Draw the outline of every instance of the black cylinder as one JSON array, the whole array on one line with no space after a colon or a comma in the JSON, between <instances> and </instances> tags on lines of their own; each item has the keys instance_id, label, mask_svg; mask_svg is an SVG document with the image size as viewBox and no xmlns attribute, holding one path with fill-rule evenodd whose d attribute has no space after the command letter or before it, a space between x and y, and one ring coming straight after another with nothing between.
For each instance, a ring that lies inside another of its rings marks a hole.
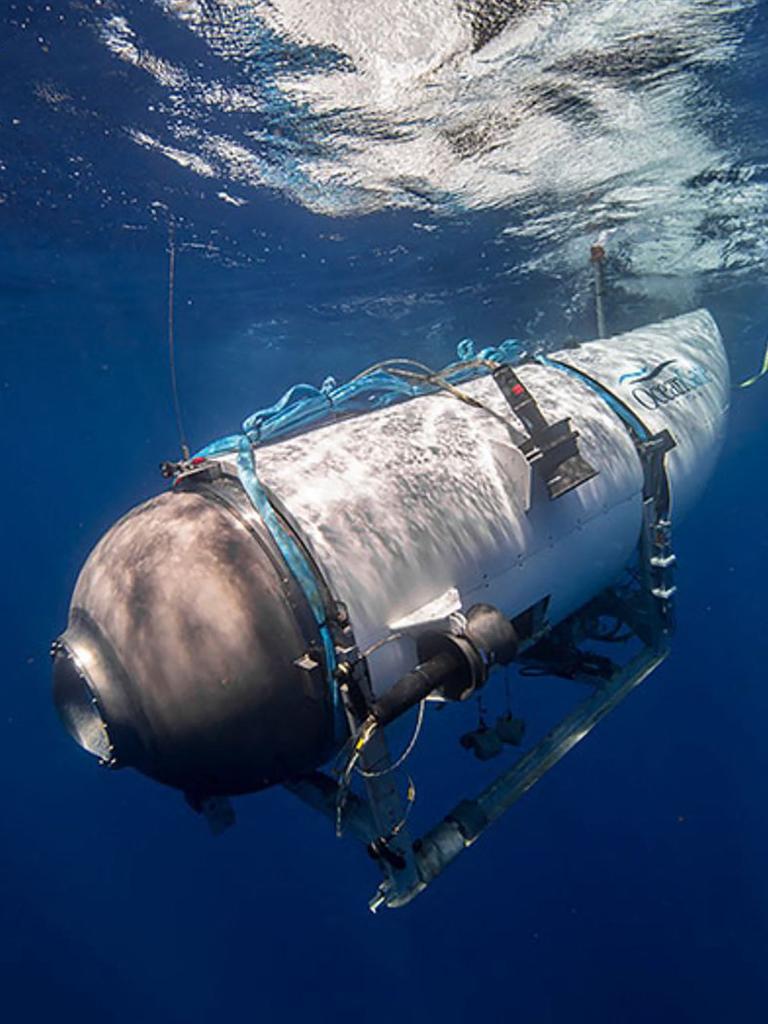
<instances>
[{"instance_id":1,"label":"black cylinder","mask_svg":"<svg viewBox=\"0 0 768 1024\"><path fill-rule=\"evenodd\" d=\"M380 726L385 726L432 693L452 683L462 686L469 673L465 659L458 654L450 651L444 651L419 664L411 671L404 676L388 691L373 704L371 713Z\"/></svg>"},{"instance_id":2,"label":"black cylinder","mask_svg":"<svg viewBox=\"0 0 768 1024\"><path fill-rule=\"evenodd\" d=\"M513 625L496 607L484 603L472 605L467 614L466 635L477 649L483 652L492 664L507 665L516 657L518 643L518 637Z\"/></svg>"}]
</instances>

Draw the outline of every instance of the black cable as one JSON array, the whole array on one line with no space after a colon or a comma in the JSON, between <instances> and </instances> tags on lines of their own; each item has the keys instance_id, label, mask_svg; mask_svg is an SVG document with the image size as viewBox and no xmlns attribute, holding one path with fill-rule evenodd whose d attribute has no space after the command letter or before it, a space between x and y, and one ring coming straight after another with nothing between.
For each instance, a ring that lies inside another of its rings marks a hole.
<instances>
[{"instance_id":1,"label":"black cable","mask_svg":"<svg viewBox=\"0 0 768 1024\"><path fill-rule=\"evenodd\" d=\"M183 459L188 460L190 456L190 452L184 429L178 392L175 355L174 314L175 272L175 227L173 218L169 213L168 224L168 252L169 256L168 271L168 344L169 364L173 404L179 440Z\"/></svg>"}]
</instances>

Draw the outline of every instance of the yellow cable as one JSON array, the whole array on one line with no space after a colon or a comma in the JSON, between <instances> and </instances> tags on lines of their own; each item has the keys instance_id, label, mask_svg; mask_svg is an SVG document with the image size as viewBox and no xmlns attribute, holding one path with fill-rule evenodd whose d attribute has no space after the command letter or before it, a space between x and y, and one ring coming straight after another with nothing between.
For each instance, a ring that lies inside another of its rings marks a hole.
<instances>
[{"instance_id":1,"label":"yellow cable","mask_svg":"<svg viewBox=\"0 0 768 1024\"><path fill-rule=\"evenodd\" d=\"M742 382L737 386L740 388L746 388L752 386L768 372L768 344L767 342L761 368L756 375Z\"/></svg>"}]
</instances>

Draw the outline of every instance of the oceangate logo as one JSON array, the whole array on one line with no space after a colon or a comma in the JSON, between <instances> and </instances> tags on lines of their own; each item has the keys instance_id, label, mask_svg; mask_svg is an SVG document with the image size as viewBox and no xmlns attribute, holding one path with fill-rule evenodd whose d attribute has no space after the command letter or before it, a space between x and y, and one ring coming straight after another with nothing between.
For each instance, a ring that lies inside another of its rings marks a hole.
<instances>
[{"instance_id":1,"label":"oceangate logo","mask_svg":"<svg viewBox=\"0 0 768 1024\"><path fill-rule=\"evenodd\" d=\"M619 377L618 384L630 386L632 397L644 409L657 409L671 402L695 391L711 382L711 376L705 368L695 364L683 363L676 359L668 359L652 367L643 366L632 372L623 374Z\"/></svg>"},{"instance_id":2,"label":"oceangate logo","mask_svg":"<svg viewBox=\"0 0 768 1024\"><path fill-rule=\"evenodd\" d=\"M660 363L650 371L646 365L636 371L624 374L619 379L619 385L628 381L633 381L637 384L642 382L646 382L654 379L665 369L676 361L675 359L670 359Z\"/></svg>"}]
</instances>

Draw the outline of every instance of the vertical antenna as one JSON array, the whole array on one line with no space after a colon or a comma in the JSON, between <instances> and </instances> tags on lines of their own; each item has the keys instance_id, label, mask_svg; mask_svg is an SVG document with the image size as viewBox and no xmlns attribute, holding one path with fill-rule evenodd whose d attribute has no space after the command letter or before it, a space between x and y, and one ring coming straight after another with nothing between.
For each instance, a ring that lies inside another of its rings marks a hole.
<instances>
[{"instance_id":1,"label":"vertical antenna","mask_svg":"<svg viewBox=\"0 0 768 1024\"><path fill-rule=\"evenodd\" d=\"M599 240L597 243L592 245L590 251L590 259L593 270L593 275L595 306L596 328L598 338L606 338L606 330L604 308L604 271L603 262L605 258L605 249Z\"/></svg>"},{"instance_id":2,"label":"vertical antenna","mask_svg":"<svg viewBox=\"0 0 768 1024\"><path fill-rule=\"evenodd\" d=\"M182 457L185 461L189 459L190 453L185 434L178 393L175 356L174 313L175 265L175 226L173 218L169 211L168 221L168 348L173 404Z\"/></svg>"}]
</instances>

